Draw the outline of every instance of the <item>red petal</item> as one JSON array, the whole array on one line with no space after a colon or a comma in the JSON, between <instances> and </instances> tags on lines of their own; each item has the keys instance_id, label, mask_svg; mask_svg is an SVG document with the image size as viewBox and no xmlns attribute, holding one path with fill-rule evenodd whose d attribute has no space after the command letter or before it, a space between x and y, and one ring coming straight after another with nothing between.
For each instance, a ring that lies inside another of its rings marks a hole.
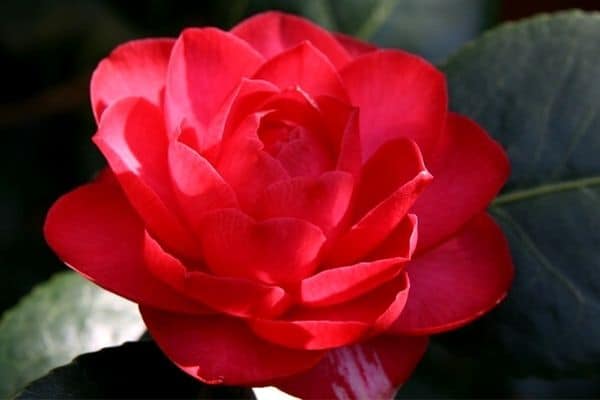
<instances>
[{"instance_id":1,"label":"red petal","mask_svg":"<svg viewBox=\"0 0 600 400\"><path fill-rule=\"evenodd\" d=\"M250 321L251 328L259 336L274 343L293 348L313 350L340 347L361 340L368 334L385 330L394 322L404 307L409 290L409 285L406 274L402 274L384 285L352 301L330 306L314 308L300 307L275 320L255 319Z\"/></svg>"},{"instance_id":2,"label":"red petal","mask_svg":"<svg viewBox=\"0 0 600 400\"><path fill-rule=\"evenodd\" d=\"M259 109L269 113L264 117L272 122L274 121L285 122L303 127L314 133L316 138L328 145L330 144L329 137L320 133L327 128L327 122L319 111L319 106L312 96L298 87L290 87L273 96L262 104Z\"/></svg>"},{"instance_id":3,"label":"red petal","mask_svg":"<svg viewBox=\"0 0 600 400\"><path fill-rule=\"evenodd\" d=\"M267 58L271 58L284 51L299 44L304 41L308 41L331 60L338 69L350 60L350 56L331 34L308 20L292 15L276 12L265 12L246 19L231 30L233 34L245 40Z\"/></svg>"},{"instance_id":4,"label":"red petal","mask_svg":"<svg viewBox=\"0 0 600 400\"><path fill-rule=\"evenodd\" d=\"M305 41L295 47L281 53L266 62L254 75L254 79L262 79L273 83L282 89L299 86L303 90L314 97L318 95L327 95L344 100L348 99L347 95L340 78L335 68L327 58L309 42Z\"/></svg>"},{"instance_id":5,"label":"red petal","mask_svg":"<svg viewBox=\"0 0 600 400\"><path fill-rule=\"evenodd\" d=\"M199 270L188 270L181 262L164 251L156 241L146 234L145 238L144 253L145 262L150 270L157 278L162 280L186 296L201 302L211 308L231 315L243 317L273 318L283 313L290 304L290 298L284 290L276 286L262 284L251 280L215 276Z\"/></svg>"},{"instance_id":6,"label":"red petal","mask_svg":"<svg viewBox=\"0 0 600 400\"><path fill-rule=\"evenodd\" d=\"M363 158L368 159L382 144L395 138L406 137L416 141L427 161L430 152L435 145L444 127L447 111L447 94L444 76L431 65L419 57L396 50L380 50L357 57L340 72L353 105L360 107L360 127L362 142Z\"/></svg>"},{"instance_id":7,"label":"red petal","mask_svg":"<svg viewBox=\"0 0 600 400\"><path fill-rule=\"evenodd\" d=\"M356 197L354 201L356 205L354 215L360 218L351 228L338 239L328 255L328 264L337 265L349 264L358 260L383 242L394 230L406 215L408 211L422 191L430 182L432 178L425 168L418 147L408 139L397 139L386 143L381 147L365 165Z\"/></svg>"},{"instance_id":8,"label":"red petal","mask_svg":"<svg viewBox=\"0 0 600 400\"><path fill-rule=\"evenodd\" d=\"M236 208L238 205L235 193L208 161L184 144L177 142L172 142L169 148L169 164L175 193L188 224L194 231L198 232L201 218L208 212L220 208Z\"/></svg>"},{"instance_id":9,"label":"red petal","mask_svg":"<svg viewBox=\"0 0 600 400\"><path fill-rule=\"evenodd\" d=\"M279 143L278 149L273 152L275 157L291 177L310 177L314 179L333 168L332 158L327 149L323 147L322 141L311 132L303 127L297 126L295 127L283 127L283 131L287 131L289 135L289 140L284 143ZM277 134L278 128L271 130L269 128L259 131L269 136L269 132ZM282 129L281 124L279 129Z\"/></svg>"},{"instance_id":10,"label":"red petal","mask_svg":"<svg viewBox=\"0 0 600 400\"><path fill-rule=\"evenodd\" d=\"M365 342L332 350L313 368L306 372L291 377L276 383L277 387L295 396L305 399L392 399L401 383L406 382L425 352L428 341L427 337L404 337L380 336Z\"/></svg>"},{"instance_id":11,"label":"red petal","mask_svg":"<svg viewBox=\"0 0 600 400\"><path fill-rule=\"evenodd\" d=\"M359 110L330 96L320 96L315 99L321 114L321 119L325 122L331 148L335 149L335 153L338 155L336 169L352 173L355 177L359 177L359 171L362 166L361 146L359 126Z\"/></svg>"},{"instance_id":12,"label":"red petal","mask_svg":"<svg viewBox=\"0 0 600 400\"><path fill-rule=\"evenodd\" d=\"M346 50L353 58L361 55L366 53L374 51L378 49L377 47L371 44L342 33L335 33L334 36L337 40Z\"/></svg>"},{"instance_id":13,"label":"red petal","mask_svg":"<svg viewBox=\"0 0 600 400\"><path fill-rule=\"evenodd\" d=\"M244 77L251 76L263 62L263 58L248 45L233 35L214 28L192 28L184 31L174 46L168 68L165 103L169 131L174 133L184 119L194 127L203 141L200 145L202 149L211 147L218 139L204 134L211 120L216 116L223 103Z\"/></svg>"},{"instance_id":14,"label":"red petal","mask_svg":"<svg viewBox=\"0 0 600 400\"><path fill-rule=\"evenodd\" d=\"M162 93L165 83L168 60L175 40L171 39L142 39L128 42L116 48L108 57L101 61L92 75L91 84L91 92L92 106L95 118L99 122L103 111L113 103L125 97L142 97L155 105L160 105Z\"/></svg>"},{"instance_id":15,"label":"red petal","mask_svg":"<svg viewBox=\"0 0 600 400\"><path fill-rule=\"evenodd\" d=\"M129 97L114 103L106 112L93 139L110 163L115 163L112 158L118 158L118 162L125 170L112 168L116 174L130 172L137 176L162 198L167 201L171 200L172 194L170 184L170 178L167 167L167 156L168 140L163 121L163 115L159 108L144 99Z\"/></svg>"},{"instance_id":16,"label":"red petal","mask_svg":"<svg viewBox=\"0 0 600 400\"><path fill-rule=\"evenodd\" d=\"M270 97L279 92L279 89L274 85L265 81L242 78L240 84L223 104L219 111L210 124L208 135L218 141L235 132L246 117L259 109L258 105L262 104ZM211 154L202 154L212 162L217 157L211 158ZM203 151L199 145L192 147L199 152ZM201 143L203 139L199 138L195 143ZM218 153L218 148L214 151Z\"/></svg>"},{"instance_id":17,"label":"red petal","mask_svg":"<svg viewBox=\"0 0 600 400\"><path fill-rule=\"evenodd\" d=\"M264 341L253 335L243 321L223 316L201 318L163 312L142 306L140 310L151 335L162 350L175 364L185 372L207 383L233 385L251 385L255 383L269 382L274 379L289 376L313 367L322 357L324 352L314 351L301 351L283 348Z\"/></svg>"},{"instance_id":18,"label":"red petal","mask_svg":"<svg viewBox=\"0 0 600 400\"><path fill-rule=\"evenodd\" d=\"M237 132L223 142L220 154L216 166L221 175L235 191L239 202L244 210L253 210L260 195L267 186L276 182L290 179L289 175L280 162L263 150L264 144L257 138L257 131L260 121L260 115L251 115L242 122Z\"/></svg>"},{"instance_id":19,"label":"red petal","mask_svg":"<svg viewBox=\"0 0 600 400\"><path fill-rule=\"evenodd\" d=\"M397 190L416 176L427 171L420 150L416 144L410 140L402 138L389 141L382 145L364 165L361 172L361 179L356 191L356 196L354 200L354 212L355 220L363 216L380 203L389 197Z\"/></svg>"},{"instance_id":20,"label":"red petal","mask_svg":"<svg viewBox=\"0 0 600 400\"><path fill-rule=\"evenodd\" d=\"M386 258L401 257L409 259L411 258L415 251L418 243L418 220L415 214L408 214L404 219L385 240L373 252L369 254L368 259L375 260Z\"/></svg>"},{"instance_id":21,"label":"red petal","mask_svg":"<svg viewBox=\"0 0 600 400\"><path fill-rule=\"evenodd\" d=\"M65 263L92 281L109 290L136 302L150 305L158 308L182 312L199 313L205 312L203 307L185 299L152 276L145 268L142 258L144 231L142 223L130 207L118 187L108 183L95 183L82 186L63 196L55 203L48 213L44 228L44 234L50 246Z\"/></svg>"},{"instance_id":22,"label":"red petal","mask_svg":"<svg viewBox=\"0 0 600 400\"><path fill-rule=\"evenodd\" d=\"M96 134L93 139L104 155L131 203L155 236L177 252L194 257L198 255L197 246L193 243L190 233L183 227L174 211L176 204L171 188L171 183L167 163L167 153L168 139L163 125L162 114L156 106L141 98L127 98L114 103L104 114Z\"/></svg>"},{"instance_id":23,"label":"red petal","mask_svg":"<svg viewBox=\"0 0 600 400\"><path fill-rule=\"evenodd\" d=\"M437 333L457 328L484 314L504 298L512 280L513 270L509 249L502 232L487 214L481 214L476 217L456 236L435 248L419 256L408 264L407 271L411 280L411 289L406 307L389 332L416 335Z\"/></svg>"},{"instance_id":24,"label":"red petal","mask_svg":"<svg viewBox=\"0 0 600 400\"><path fill-rule=\"evenodd\" d=\"M412 210L419 218L419 234L418 253L448 238L478 213L482 212L496 195L508 177L509 173L509 163L506 155L500 145L495 142L475 123L457 114L450 114L445 135L436 152L428 164L429 169L435 177L433 183L424 191L415 204Z\"/></svg>"},{"instance_id":25,"label":"red petal","mask_svg":"<svg viewBox=\"0 0 600 400\"><path fill-rule=\"evenodd\" d=\"M416 242L416 217L408 216L398 227L394 234L394 254L389 256L390 258L379 257L371 261L367 261L352 265L333 268L328 269L301 281L297 296L300 302L306 305L315 305L320 306L341 303L357 297L377 287L398 275L410 258Z\"/></svg>"},{"instance_id":26,"label":"red petal","mask_svg":"<svg viewBox=\"0 0 600 400\"><path fill-rule=\"evenodd\" d=\"M362 147L360 133L358 111L350 116L343 135L336 168L342 171L346 171L352 173L355 177L359 176L362 163Z\"/></svg>"},{"instance_id":27,"label":"red petal","mask_svg":"<svg viewBox=\"0 0 600 400\"><path fill-rule=\"evenodd\" d=\"M238 210L229 209L211 212L204 217L201 241L203 253L209 268L217 275L252 279L271 284L296 282L310 275L317 266L317 257L326 237L319 228L305 221L293 218L276 218L257 222Z\"/></svg>"},{"instance_id":28,"label":"red petal","mask_svg":"<svg viewBox=\"0 0 600 400\"><path fill-rule=\"evenodd\" d=\"M346 213L353 190L353 179L350 174L338 171L334 171L323 174L318 178L296 178L273 184L266 188L257 204L256 217L260 219L279 217L295 217L309 222L318 226L327 234L336 227Z\"/></svg>"}]
</instances>

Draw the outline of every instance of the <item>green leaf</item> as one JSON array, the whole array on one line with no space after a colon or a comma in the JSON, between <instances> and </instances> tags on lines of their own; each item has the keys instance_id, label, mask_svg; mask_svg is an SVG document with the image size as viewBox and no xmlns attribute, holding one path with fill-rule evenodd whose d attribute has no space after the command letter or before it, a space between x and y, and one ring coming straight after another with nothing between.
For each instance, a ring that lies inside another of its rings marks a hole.
<instances>
[{"instance_id":1,"label":"green leaf","mask_svg":"<svg viewBox=\"0 0 600 400\"><path fill-rule=\"evenodd\" d=\"M47 375L29 385L18 395L18 399L44 399L53 398L68 399L93 398L219 398L254 399L251 389L205 385L181 371L169 361L151 341L125 343L118 347L107 348L100 351L79 356L71 364L55 369Z\"/></svg>"},{"instance_id":2,"label":"green leaf","mask_svg":"<svg viewBox=\"0 0 600 400\"><path fill-rule=\"evenodd\" d=\"M72 363L56 369L45 376L29 385L18 395L18 399L76 399L91 398L100 399L151 398L223 399L227 398L244 399L253 399L252 390L245 388L238 388L204 384L181 371L165 357L152 341L144 341L126 343L118 347L112 347L77 357Z\"/></svg>"},{"instance_id":3,"label":"green leaf","mask_svg":"<svg viewBox=\"0 0 600 400\"><path fill-rule=\"evenodd\" d=\"M554 15L543 15L527 21L507 24L486 34L482 38L467 46L448 61L444 68L448 76L452 109L469 116L486 128L507 149L512 165L512 175L505 189L492 205L491 212L501 225L509 240L517 270L515 281L507 299L495 313L458 337L481 340L479 351L487 352L492 363L503 365L511 374L547 376L600 376L600 80L598 75L600 63L600 14L567 12Z\"/></svg>"},{"instance_id":4,"label":"green leaf","mask_svg":"<svg viewBox=\"0 0 600 400\"><path fill-rule=\"evenodd\" d=\"M145 328L135 304L114 295L96 286L73 272L63 272L37 287L16 306L4 314L0 322L0 398L4 398L14 393L31 381L43 375L53 368L68 362L81 353L95 351L103 347L119 344L127 340L137 339L143 332Z\"/></svg>"}]
</instances>

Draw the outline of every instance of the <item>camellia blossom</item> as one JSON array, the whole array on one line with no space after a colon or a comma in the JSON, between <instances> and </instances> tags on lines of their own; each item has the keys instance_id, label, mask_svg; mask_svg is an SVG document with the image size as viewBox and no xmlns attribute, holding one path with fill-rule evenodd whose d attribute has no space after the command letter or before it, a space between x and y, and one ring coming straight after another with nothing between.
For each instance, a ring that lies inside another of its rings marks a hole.
<instances>
[{"instance_id":1,"label":"camellia blossom","mask_svg":"<svg viewBox=\"0 0 600 400\"><path fill-rule=\"evenodd\" d=\"M65 263L100 286L138 303L150 334L169 359L187 373L206 383L252 386L274 385L301 398L388 398L406 380L426 350L429 335L458 328L493 308L505 296L514 272L504 236L485 210L508 177L509 166L504 151L473 121L449 111L445 77L424 59L398 50L385 50L327 31L300 17L273 12L250 17L228 32L213 28L189 28L176 39L135 40L121 45L99 64L91 80L91 101L98 128L93 140L108 162L108 168L93 182L82 186L60 198L49 212L45 227L46 240Z\"/></svg>"}]
</instances>

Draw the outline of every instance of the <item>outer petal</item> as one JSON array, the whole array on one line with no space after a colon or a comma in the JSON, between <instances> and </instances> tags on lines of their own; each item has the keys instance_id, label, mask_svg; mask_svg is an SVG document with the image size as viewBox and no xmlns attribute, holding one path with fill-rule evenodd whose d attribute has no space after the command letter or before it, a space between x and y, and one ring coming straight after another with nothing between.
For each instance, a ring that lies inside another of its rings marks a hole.
<instances>
[{"instance_id":1,"label":"outer petal","mask_svg":"<svg viewBox=\"0 0 600 400\"><path fill-rule=\"evenodd\" d=\"M142 98L127 98L114 103L104 114L96 134L93 139L104 155L132 205L142 218L150 231L170 248L190 257L198 256L197 247L192 240L191 235L183 226L175 213L176 203L173 197L167 163L168 138L163 125L162 115L159 109Z\"/></svg>"},{"instance_id":2,"label":"outer petal","mask_svg":"<svg viewBox=\"0 0 600 400\"><path fill-rule=\"evenodd\" d=\"M209 148L219 139L206 134L208 126L227 98L240 82L242 78L252 75L263 62L263 58L248 45L231 34L212 28L192 28L184 31L175 44L168 67L165 104L167 117L167 126L170 132L175 132L184 119L195 128L203 142L199 144L202 149Z\"/></svg>"},{"instance_id":3,"label":"outer petal","mask_svg":"<svg viewBox=\"0 0 600 400\"><path fill-rule=\"evenodd\" d=\"M256 334L267 340L290 348L307 349L313 350L340 347L360 340L373 333L379 333L388 328L400 314L405 304L409 289L409 284L405 273L380 287L355 300L331 306L311 308L305 307L298 307L276 320L256 319L250 321L250 326Z\"/></svg>"},{"instance_id":4,"label":"outer petal","mask_svg":"<svg viewBox=\"0 0 600 400\"><path fill-rule=\"evenodd\" d=\"M128 42L118 47L106 58L100 62L92 76L90 89L91 93L92 107L96 121L100 122L100 117L105 109L118 100L127 97L142 97L155 105L160 105L162 93L165 83L167 66L170 54L175 41L174 39L143 39Z\"/></svg>"},{"instance_id":5,"label":"outer petal","mask_svg":"<svg viewBox=\"0 0 600 400\"><path fill-rule=\"evenodd\" d=\"M243 322L237 319L221 316L202 318L169 313L142 306L140 310L151 335L165 354L183 371L207 383L233 385L250 385L254 383L268 382L276 378L286 377L311 368L323 357L323 351L302 351L283 348L264 341L254 336Z\"/></svg>"},{"instance_id":6,"label":"outer petal","mask_svg":"<svg viewBox=\"0 0 600 400\"><path fill-rule=\"evenodd\" d=\"M348 35L340 33L335 33L334 36L337 40L346 50L353 58L369 52L375 51L379 48L371 44L360 40Z\"/></svg>"},{"instance_id":7,"label":"outer petal","mask_svg":"<svg viewBox=\"0 0 600 400\"><path fill-rule=\"evenodd\" d=\"M50 246L65 263L100 286L136 302L150 305L158 308L182 312L201 313L206 311L203 307L185 299L158 280L145 269L142 257L144 227L117 186L104 182L84 185L60 198L49 211L44 228L44 234Z\"/></svg>"},{"instance_id":8,"label":"outer petal","mask_svg":"<svg viewBox=\"0 0 600 400\"><path fill-rule=\"evenodd\" d=\"M354 262L372 251L390 235L406 215L408 211L423 190L433 179L426 169L418 149L414 143L406 139L397 139L387 143L379 149L363 168L363 175L355 199L354 223L347 232L343 233L335 242L327 257L327 265L341 265Z\"/></svg>"},{"instance_id":9,"label":"outer petal","mask_svg":"<svg viewBox=\"0 0 600 400\"><path fill-rule=\"evenodd\" d=\"M309 42L305 41L294 47L279 54L268 61L254 74L254 79L261 79L273 83L282 89L298 86L314 97L320 95L329 95L347 101L348 97L336 69L326 57Z\"/></svg>"},{"instance_id":10,"label":"outer petal","mask_svg":"<svg viewBox=\"0 0 600 400\"><path fill-rule=\"evenodd\" d=\"M312 274L317 266L317 257L326 238L319 228L305 221L294 218L275 218L257 222L237 209L217 210L206 215L202 222L201 244L203 253L209 268L217 275L258 280L270 284L287 284L296 282Z\"/></svg>"},{"instance_id":11,"label":"outer petal","mask_svg":"<svg viewBox=\"0 0 600 400\"><path fill-rule=\"evenodd\" d=\"M304 41L309 41L331 60L338 69L349 61L350 57L345 50L329 32L307 20L296 16L277 12L266 12L246 19L231 30L233 34L245 40L268 59Z\"/></svg>"},{"instance_id":12,"label":"outer petal","mask_svg":"<svg viewBox=\"0 0 600 400\"><path fill-rule=\"evenodd\" d=\"M445 125L447 105L447 94L444 76L431 65L419 57L397 50L381 50L360 55L339 72L343 80L351 100L354 105L360 108L360 127L362 142L363 158L368 159L384 142L401 137L407 137L417 142L427 161Z\"/></svg>"},{"instance_id":13,"label":"outer petal","mask_svg":"<svg viewBox=\"0 0 600 400\"><path fill-rule=\"evenodd\" d=\"M163 125L163 115L159 108L143 98L137 98L129 97L116 102L109 108L100 124L93 140L108 160L115 174L129 172L137 176L159 196L166 201L170 201L172 196L169 173L166 167L168 142L167 134ZM124 170L114 168L118 160Z\"/></svg>"},{"instance_id":14,"label":"outer petal","mask_svg":"<svg viewBox=\"0 0 600 400\"><path fill-rule=\"evenodd\" d=\"M500 145L495 142L475 123L457 114L449 114L445 135L435 154L427 164L429 169L435 177L433 183L424 191L415 204L412 210L419 218L419 235L418 252L426 249L446 239L468 222L471 218L484 210L502 187L509 175L509 163L506 155Z\"/></svg>"},{"instance_id":15,"label":"outer petal","mask_svg":"<svg viewBox=\"0 0 600 400\"><path fill-rule=\"evenodd\" d=\"M402 383L406 382L426 350L428 341L427 337L403 337L379 336L368 341L332 350L313 368L306 372L291 377L276 383L277 387L295 396L305 399L387 399L393 398L397 390Z\"/></svg>"},{"instance_id":16,"label":"outer petal","mask_svg":"<svg viewBox=\"0 0 600 400\"><path fill-rule=\"evenodd\" d=\"M348 173L337 171L330 171L317 178L296 178L272 184L265 189L257 205L256 217L260 219L279 217L293 217L305 220L318 226L327 234L334 229L346 214L353 190L353 177Z\"/></svg>"},{"instance_id":17,"label":"outer petal","mask_svg":"<svg viewBox=\"0 0 600 400\"><path fill-rule=\"evenodd\" d=\"M146 233L144 247L144 259L149 269L156 277L168 284L187 297L194 299L214 309L234 316L247 317L273 318L283 313L291 303L291 299L283 289L276 286L263 284L252 280L216 276L205 272L199 268L186 268L181 261L164 251L161 246Z\"/></svg>"},{"instance_id":18,"label":"outer petal","mask_svg":"<svg viewBox=\"0 0 600 400\"><path fill-rule=\"evenodd\" d=\"M390 329L391 333L418 335L437 333L453 329L463 325L484 314L497 304L504 298L512 280L514 272L508 246L501 230L487 214L481 214L476 217L456 236L446 242L418 257L409 263L407 270L411 280L411 290L406 307L399 318Z\"/></svg>"},{"instance_id":19,"label":"outer petal","mask_svg":"<svg viewBox=\"0 0 600 400\"><path fill-rule=\"evenodd\" d=\"M388 258L380 257L368 257L374 261L366 261L351 265L327 269L301 281L296 294L298 301L303 304L320 306L341 303L360 296L392 279L400 273L411 257L417 237L417 222L415 216L409 215L396 229L393 236L384 242L386 249L393 246L393 251L388 251ZM380 250L377 254L384 254Z\"/></svg>"}]
</instances>

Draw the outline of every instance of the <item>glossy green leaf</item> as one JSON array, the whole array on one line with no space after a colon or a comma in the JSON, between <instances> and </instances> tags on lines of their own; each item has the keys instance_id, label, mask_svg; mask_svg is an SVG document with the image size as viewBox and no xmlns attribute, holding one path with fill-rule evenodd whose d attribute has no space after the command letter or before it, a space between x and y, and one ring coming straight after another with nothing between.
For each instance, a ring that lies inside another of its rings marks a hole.
<instances>
[{"instance_id":1,"label":"glossy green leaf","mask_svg":"<svg viewBox=\"0 0 600 400\"><path fill-rule=\"evenodd\" d=\"M100 398L172 398L205 399L218 398L253 399L252 390L245 388L237 388L203 384L180 370L166 358L152 341L146 340L138 342L129 342L117 347L106 348L97 352L85 354L78 357L69 364L53 370L49 374L27 386L16 398L21 399L46 399L50 398L65 399Z\"/></svg>"},{"instance_id":2,"label":"glossy green leaf","mask_svg":"<svg viewBox=\"0 0 600 400\"><path fill-rule=\"evenodd\" d=\"M53 368L71 361L77 355L138 338L143 332L145 328L135 304L114 295L96 286L73 272L63 272L37 287L16 306L4 314L0 322L0 398L5 398L46 373Z\"/></svg>"},{"instance_id":3,"label":"glossy green leaf","mask_svg":"<svg viewBox=\"0 0 600 400\"><path fill-rule=\"evenodd\" d=\"M600 14L585 14L581 12L567 12L561 14L540 16L523 22L507 24L486 34L482 38L467 46L448 61L444 68L448 76L452 109L469 116L486 128L507 149L512 165L512 175L506 187L491 207L491 213L501 225L509 240L517 271L513 287L506 301L488 318L458 336L480 340L479 352L488 354L490 362L503 365L507 372L519 375L600 376L600 78Z\"/></svg>"}]
</instances>

